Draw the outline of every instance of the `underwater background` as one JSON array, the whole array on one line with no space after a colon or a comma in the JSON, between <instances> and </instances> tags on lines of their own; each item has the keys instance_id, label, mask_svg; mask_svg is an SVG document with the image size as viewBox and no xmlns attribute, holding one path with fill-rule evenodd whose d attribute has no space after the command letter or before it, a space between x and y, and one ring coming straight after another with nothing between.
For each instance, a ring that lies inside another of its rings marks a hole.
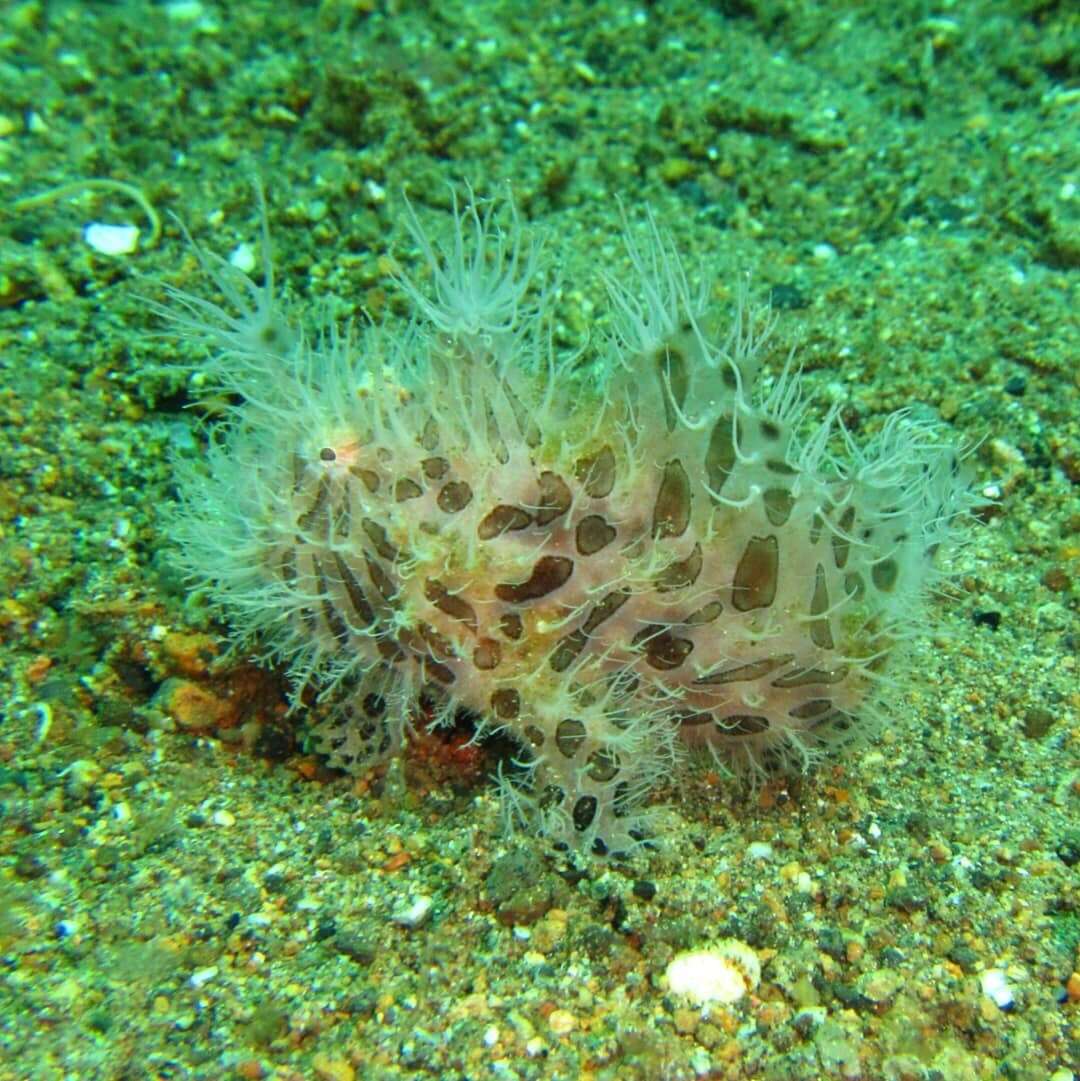
<instances>
[{"instance_id":1,"label":"underwater background","mask_svg":"<svg viewBox=\"0 0 1080 1081\"><path fill-rule=\"evenodd\" d=\"M176 3L7 3L0 12L0 800L0 1078L160 1078L973 1079L1072 1080L1080 1058L1080 297L1080 14L1068 2L718 3ZM673 810L661 849L626 862L567 859L529 837L502 837L493 775L509 750L468 744L469 727L414 738L403 761L356 780L333 773L309 748L282 674L227 652L228 633L187 590L170 556L165 511L175 501L174 462L200 460L215 405L192 392L198 353L170 337L153 309L165 290L204 287L178 218L201 246L259 274L261 237L254 179L266 186L277 283L294 311L347 320L403 321L409 309L390 277L415 251L403 222L403 190L428 223L446 216L454 188L512 196L562 269L556 338L568 350L606 332L601 274L621 265L623 218L650 209L691 267L705 266L724 291L748 272L755 296L770 300L820 417L832 403L859 439L897 407L945 424L973 453L974 486L990 500L955 557L883 733L868 747L748 792L704 762L658 794ZM702 1009L670 990L665 973L678 955L732 940L756 954L761 980L733 1004Z\"/></svg>"}]
</instances>

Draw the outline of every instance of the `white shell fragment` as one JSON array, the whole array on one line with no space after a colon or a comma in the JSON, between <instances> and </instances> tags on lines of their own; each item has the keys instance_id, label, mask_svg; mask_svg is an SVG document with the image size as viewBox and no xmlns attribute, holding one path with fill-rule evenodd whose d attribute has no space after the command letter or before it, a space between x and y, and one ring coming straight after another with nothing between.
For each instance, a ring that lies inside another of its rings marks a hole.
<instances>
[{"instance_id":1,"label":"white shell fragment","mask_svg":"<svg viewBox=\"0 0 1080 1081\"><path fill-rule=\"evenodd\" d=\"M736 940L725 940L711 947L680 953L669 963L665 975L670 992L684 996L697 1006L735 1003L760 983L760 963L754 951L746 944Z\"/></svg>"},{"instance_id":2,"label":"white shell fragment","mask_svg":"<svg viewBox=\"0 0 1080 1081\"><path fill-rule=\"evenodd\" d=\"M228 263L246 274L250 274L254 272L257 266L257 261L254 249L251 245L245 242L235 247L228 257Z\"/></svg>"},{"instance_id":3,"label":"white shell fragment","mask_svg":"<svg viewBox=\"0 0 1080 1081\"><path fill-rule=\"evenodd\" d=\"M86 243L97 252L108 255L124 255L134 253L137 249L141 229L132 225L113 225L97 222L91 222L84 227L83 235Z\"/></svg>"},{"instance_id":4,"label":"white shell fragment","mask_svg":"<svg viewBox=\"0 0 1080 1081\"><path fill-rule=\"evenodd\" d=\"M410 929L415 929L426 923L431 914L434 903L432 897L421 895L412 900L408 905L395 911L392 915L393 922Z\"/></svg>"},{"instance_id":5,"label":"white shell fragment","mask_svg":"<svg viewBox=\"0 0 1080 1081\"><path fill-rule=\"evenodd\" d=\"M981 974L980 981L982 992L989 998L1003 1011L1011 1009L1015 1003L1014 994L1008 983L1006 973L1000 969L988 969Z\"/></svg>"}]
</instances>

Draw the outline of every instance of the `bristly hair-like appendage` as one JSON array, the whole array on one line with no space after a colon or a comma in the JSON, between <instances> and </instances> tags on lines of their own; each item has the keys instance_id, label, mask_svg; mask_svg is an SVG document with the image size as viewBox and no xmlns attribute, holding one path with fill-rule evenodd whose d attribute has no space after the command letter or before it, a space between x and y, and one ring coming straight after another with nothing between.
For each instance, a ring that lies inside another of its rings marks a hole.
<instances>
[{"instance_id":1,"label":"bristly hair-like appendage","mask_svg":"<svg viewBox=\"0 0 1080 1081\"><path fill-rule=\"evenodd\" d=\"M973 505L961 459L942 428L897 412L862 447L838 423L835 408L813 427L790 354L765 392L760 370L772 347L773 318L740 283L727 331L711 330L709 282L693 286L669 240L649 216L643 235L626 230L630 278L607 274L613 328L581 356L556 354L550 325L557 291L545 282L545 249L528 240L512 206L481 205L471 194L451 215L449 242L433 243L410 206L405 213L425 274L397 279L416 312L411 325L306 333L286 318L275 296L268 255L261 288L220 259L198 253L225 305L173 291L170 312L175 328L210 345L209 384L242 399L213 433L205 462L180 468L181 503L169 526L182 568L235 630L242 647L289 666L297 691L315 684L322 695L312 742L333 766L356 772L396 751L422 696L440 724L462 706L481 719L478 736L499 729L519 745L517 775L500 777L508 820L582 851L625 853L658 828L648 796L690 747L704 748L726 769L803 768L829 748L872 731L904 643L924 630L924 598L939 574L937 557Z\"/></svg>"}]
</instances>

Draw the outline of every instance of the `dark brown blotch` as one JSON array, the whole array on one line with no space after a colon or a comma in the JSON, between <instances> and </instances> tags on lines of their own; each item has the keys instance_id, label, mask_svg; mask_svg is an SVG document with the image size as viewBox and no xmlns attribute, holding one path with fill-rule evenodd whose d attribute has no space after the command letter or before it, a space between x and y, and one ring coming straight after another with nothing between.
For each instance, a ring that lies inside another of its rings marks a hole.
<instances>
[{"instance_id":1,"label":"dark brown blotch","mask_svg":"<svg viewBox=\"0 0 1080 1081\"><path fill-rule=\"evenodd\" d=\"M557 726L555 740L556 746L562 755L567 758L573 758L584 742L586 735L586 730L584 724L576 718L568 718L561 721Z\"/></svg>"},{"instance_id":2,"label":"dark brown blotch","mask_svg":"<svg viewBox=\"0 0 1080 1081\"><path fill-rule=\"evenodd\" d=\"M295 585L297 574L297 559L296 548L289 546L282 551L279 566L279 570L283 583L287 586L291 587Z\"/></svg>"},{"instance_id":3,"label":"dark brown blotch","mask_svg":"<svg viewBox=\"0 0 1080 1081\"><path fill-rule=\"evenodd\" d=\"M572 494L568 486L561 476L551 471L543 471L538 480L540 494L539 501L535 514L537 525L546 526L562 515L570 508L572 501Z\"/></svg>"},{"instance_id":4,"label":"dark brown blotch","mask_svg":"<svg viewBox=\"0 0 1080 1081\"><path fill-rule=\"evenodd\" d=\"M500 583L495 586L495 595L505 602L518 604L541 598L556 590L566 583L572 575L574 567L573 561L565 557L555 556L545 556L537 560L528 579L520 583Z\"/></svg>"},{"instance_id":5,"label":"dark brown blotch","mask_svg":"<svg viewBox=\"0 0 1080 1081\"><path fill-rule=\"evenodd\" d=\"M473 495L471 487L465 481L450 481L441 488L436 497L436 503L443 512L448 514L460 512L471 502Z\"/></svg>"},{"instance_id":6,"label":"dark brown blotch","mask_svg":"<svg viewBox=\"0 0 1080 1081\"><path fill-rule=\"evenodd\" d=\"M838 569L844 569L849 556L852 532L856 513L854 506L849 506L844 511L837 524L839 532L832 535L832 541L834 560Z\"/></svg>"},{"instance_id":7,"label":"dark brown blotch","mask_svg":"<svg viewBox=\"0 0 1080 1081\"><path fill-rule=\"evenodd\" d=\"M438 683L449 686L455 682L456 676L452 669L447 665L430 657L425 657L422 661L424 676L434 678Z\"/></svg>"},{"instance_id":8,"label":"dark brown blotch","mask_svg":"<svg viewBox=\"0 0 1080 1081\"><path fill-rule=\"evenodd\" d=\"M580 797L574 804L571 816L576 830L580 832L586 831L591 825L596 817L598 809L598 801L596 797L591 795L586 795Z\"/></svg>"},{"instance_id":9,"label":"dark brown blotch","mask_svg":"<svg viewBox=\"0 0 1080 1081\"><path fill-rule=\"evenodd\" d=\"M603 498L609 495L615 483L615 456L609 445L604 445L597 454L580 459L575 466L575 476L582 483L587 495L593 498Z\"/></svg>"},{"instance_id":10,"label":"dark brown blotch","mask_svg":"<svg viewBox=\"0 0 1080 1081\"><path fill-rule=\"evenodd\" d=\"M532 516L522 508L513 505L499 504L480 520L477 530L478 535L481 540L489 540L499 536L505 532L518 530L528 527L532 522Z\"/></svg>"},{"instance_id":11,"label":"dark brown blotch","mask_svg":"<svg viewBox=\"0 0 1080 1081\"><path fill-rule=\"evenodd\" d=\"M736 682L753 681L766 677L778 669L787 665L794 658L794 654L787 653L736 666L724 666L700 676L694 680L695 685L720 685Z\"/></svg>"},{"instance_id":12,"label":"dark brown blotch","mask_svg":"<svg viewBox=\"0 0 1080 1081\"><path fill-rule=\"evenodd\" d=\"M398 550L390 541L384 527L372 519L364 517L361 522L361 527L371 542L380 557L396 563L400 554Z\"/></svg>"},{"instance_id":13,"label":"dark brown blotch","mask_svg":"<svg viewBox=\"0 0 1080 1081\"><path fill-rule=\"evenodd\" d=\"M691 507L691 493L689 477L681 462L677 458L666 463L654 506L652 528L653 538L674 537L682 536L689 524Z\"/></svg>"},{"instance_id":14,"label":"dark brown blotch","mask_svg":"<svg viewBox=\"0 0 1080 1081\"><path fill-rule=\"evenodd\" d=\"M380 486L380 479L378 474L373 470L354 465L349 467L349 473L357 478L361 481L371 494L376 493Z\"/></svg>"},{"instance_id":15,"label":"dark brown blotch","mask_svg":"<svg viewBox=\"0 0 1080 1081\"><path fill-rule=\"evenodd\" d=\"M685 626L696 626L705 624L715 621L723 612L723 603L717 599L708 603L684 619Z\"/></svg>"},{"instance_id":16,"label":"dark brown blotch","mask_svg":"<svg viewBox=\"0 0 1080 1081\"><path fill-rule=\"evenodd\" d=\"M605 783L611 781L619 771L619 764L617 756L611 750L600 748L591 753L587 760L586 774L593 780L600 783Z\"/></svg>"},{"instance_id":17,"label":"dark brown blotch","mask_svg":"<svg viewBox=\"0 0 1080 1081\"><path fill-rule=\"evenodd\" d=\"M492 638L481 638L473 652L473 663L476 668L482 671L491 671L498 667L501 660L502 652L500 644Z\"/></svg>"},{"instance_id":18,"label":"dark brown blotch","mask_svg":"<svg viewBox=\"0 0 1080 1081\"><path fill-rule=\"evenodd\" d=\"M810 623L809 631L811 640L818 648L831 650L835 647L829 619L825 614L829 607L829 598L826 578L824 567L819 563L816 568L815 585L810 607L810 614L813 618Z\"/></svg>"},{"instance_id":19,"label":"dark brown blotch","mask_svg":"<svg viewBox=\"0 0 1080 1081\"><path fill-rule=\"evenodd\" d=\"M848 665L840 665L833 669L804 668L796 670L784 676L779 677L772 681L773 687L787 689L819 684L831 685L842 682L848 672Z\"/></svg>"},{"instance_id":20,"label":"dark brown blotch","mask_svg":"<svg viewBox=\"0 0 1080 1081\"><path fill-rule=\"evenodd\" d=\"M473 632L477 632L478 622L474 608L459 595L452 593L437 579L426 579L424 587L424 592L426 599L442 612L461 622Z\"/></svg>"},{"instance_id":21,"label":"dark brown blotch","mask_svg":"<svg viewBox=\"0 0 1080 1081\"><path fill-rule=\"evenodd\" d=\"M682 410L689 387L688 365L685 355L678 348L668 345L658 349L655 359L663 393L666 429L671 432L679 422L676 410Z\"/></svg>"},{"instance_id":22,"label":"dark brown blotch","mask_svg":"<svg viewBox=\"0 0 1080 1081\"><path fill-rule=\"evenodd\" d=\"M720 417L713 426L704 460L706 479L709 487L713 493L719 494L732 472L737 457L735 439L737 428L732 429L736 423L731 416L724 415Z\"/></svg>"},{"instance_id":23,"label":"dark brown blotch","mask_svg":"<svg viewBox=\"0 0 1080 1081\"><path fill-rule=\"evenodd\" d=\"M677 717L677 722L680 727L695 728L714 723L715 719L713 714L708 712L691 712Z\"/></svg>"},{"instance_id":24,"label":"dark brown blotch","mask_svg":"<svg viewBox=\"0 0 1080 1081\"><path fill-rule=\"evenodd\" d=\"M645 651L647 664L658 670L669 671L679 667L693 651L694 644L691 640L673 635L669 628L651 625L644 628L635 635L632 641L633 646Z\"/></svg>"},{"instance_id":25,"label":"dark brown blotch","mask_svg":"<svg viewBox=\"0 0 1080 1081\"><path fill-rule=\"evenodd\" d=\"M733 582L732 599L733 605L740 613L770 606L774 602L778 580L778 542L775 534L762 537L751 537L744 550L736 570Z\"/></svg>"},{"instance_id":26,"label":"dark brown blotch","mask_svg":"<svg viewBox=\"0 0 1080 1081\"><path fill-rule=\"evenodd\" d=\"M759 422L759 430L763 438L768 441L775 442L779 441L783 433L783 428L773 420L765 418Z\"/></svg>"},{"instance_id":27,"label":"dark brown blotch","mask_svg":"<svg viewBox=\"0 0 1080 1081\"><path fill-rule=\"evenodd\" d=\"M656 588L659 592L668 592L693 585L700 574L703 566L703 556L701 543L697 543L691 553L685 559L674 562L668 566L656 576L655 582Z\"/></svg>"},{"instance_id":28,"label":"dark brown blotch","mask_svg":"<svg viewBox=\"0 0 1080 1081\"><path fill-rule=\"evenodd\" d=\"M490 701L492 710L497 718L502 721L509 721L518 717L520 710L520 696L518 691L512 688L500 688L492 693Z\"/></svg>"},{"instance_id":29,"label":"dark brown blotch","mask_svg":"<svg viewBox=\"0 0 1080 1081\"><path fill-rule=\"evenodd\" d=\"M578 523L575 533L575 541L578 552L584 556L590 556L600 551L613 541L616 535L616 530L600 515L588 515Z\"/></svg>"},{"instance_id":30,"label":"dark brown blotch","mask_svg":"<svg viewBox=\"0 0 1080 1081\"><path fill-rule=\"evenodd\" d=\"M896 560L890 557L871 565L871 579L874 585L879 591L888 593L893 591L899 576L899 566Z\"/></svg>"},{"instance_id":31,"label":"dark brown blotch","mask_svg":"<svg viewBox=\"0 0 1080 1081\"><path fill-rule=\"evenodd\" d=\"M762 496L765 511L770 523L777 527L783 526L788 520L794 507L794 497L788 489L777 487L766 489Z\"/></svg>"},{"instance_id":32,"label":"dark brown blotch","mask_svg":"<svg viewBox=\"0 0 1080 1081\"><path fill-rule=\"evenodd\" d=\"M607 595L593 607L581 629L587 634L590 634L622 607L631 596L630 591L613 591Z\"/></svg>"},{"instance_id":33,"label":"dark brown blotch","mask_svg":"<svg viewBox=\"0 0 1080 1081\"><path fill-rule=\"evenodd\" d=\"M757 715L736 714L715 720L717 728L723 735L749 736L758 735L768 730L770 726L769 721L766 717Z\"/></svg>"},{"instance_id":34,"label":"dark brown blotch","mask_svg":"<svg viewBox=\"0 0 1080 1081\"><path fill-rule=\"evenodd\" d=\"M420 441L423 449L429 452L433 452L438 447L439 441L439 428L434 416L429 416L425 422Z\"/></svg>"},{"instance_id":35,"label":"dark brown blotch","mask_svg":"<svg viewBox=\"0 0 1080 1081\"><path fill-rule=\"evenodd\" d=\"M771 472L778 475L787 477L794 476L798 473L798 468L785 461L780 459L767 459L764 466Z\"/></svg>"},{"instance_id":36,"label":"dark brown blotch","mask_svg":"<svg viewBox=\"0 0 1080 1081\"><path fill-rule=\"evenodd\" d=\"M376 640L376 648L380 656L385 660L392 663L399 663L404 660L407 654L398 642L392 638L386 637L381 637Z\"/></svg>"},{"instance_id":37,"label":"dark brown blotch","mask_svg":"<svg viewBox=\"0 0 1080 1081\"><path fill-rule=\"evenodd\" d=\"M583 630L578 629L565 636L557 643L550 656L549 665L554 672L564 672L581 653L587 642L587 636Z\"/></svg>"},{"instance_id":38,"label":"dark brown blotch","mask_svg":"<svg viewBox=\"0 0 1080 1081\"><path fill-rule=\"evenodd\" d=\"M358 579L352 570L339 553L334 552L333 556L336 569L350 603L357 617L364 626L369 625L375 621L375 614Z\"/></svg>"},{"instance_id":39,"label":"dark brown blotch","mask_svg":"<svg viewBox=\"0 0 1080 1081\"><path fill-rule=\"evenodd\" d=\"M421 469L427 479L432 480L439 480L443 478L449 470L449 463L445 458L439 457L429 457L421 461Z\"/></svg>"},{"instance_id":40,"label":"dark brown blotch","mask_svg":"<svg viewBox=\"0 0 1080 1081\"><path fill-rule=\"evenodd\" d=\"M321 563L317 557L313 557L313 566L320 593L320 603L324 621L332 636L342 645L347 644L349 637L348 626L334 605L327 578Z\"/></svg>"},{"instance_id":41,"label":"dark brown blotch","mask_svg":"<svg viewBox=\"0 0 1080 1081\"><path fill-rule=\"evenodd\" d=\"M364 555L369 577L376 589L387 602L393 602L397 596L397 588L392 578L370 553L365 551Z\"/></svg>"},{"instance_id":42,"label":"dark brown blotch","mask_svg":"<svg viewBox=\"0 0 1080 1081\"><path fill-rule=\"evenodd\" d=\"M428 623L422 621L417 624L417 631L421 640L429 653L436 658L442 660L456 659L457 654L449 639Z\"/></svg>"},{"instance_id":43,"label":"dark brown blotch","mask_svg":"<svg viewBox=\"0 0 1080 1081\"><path fill-rule=\"evenodd\" d=\"M404 502L422 496L423 492L419 484L410 478L401 478L395 483L394 490L395 502Z\"/></svg>"},{"instance_id":44,"label":"dark brown blotch","mask_svg":"<svg viewBox=\"0 0 1080 1081\"><path fill-rule=\"evenodd\" d=\"M360 708L367 718L374 720L378 720L384 715L387 709L387 702L384 696L375 692L370 692L365 695L360 703Z\"/></svg>"},{"instance_id":45,"label":"dark brown blotch","mask_svg":"<svg viewBox=\"0 0 1080 1081\"><path fill-rule=\"evenodd\" d=\"M545 741L545 734L539 727L533 724L524 725L523 733L530 745L534 748L538 749L542 747Z\"/></svg>"},{"instance_id":46,"label":"dark brown blotch","mask_svg":"<svg viewBox=\"0 0 1080 1081\"><path fill-rule=\"evenodd\" d=\"M310 507L297 521L298 528L303 532L310 532L324 512L328 503L330 482L328 476L324 474L319 481L313 501Z\"/></svg>"},{"instance_id":47,"label":"dark brown blotch","mask_svg":"<svg viewBox=\"0 0 1080 1081\"><path fill-rule=\"evenodd\" d=\"M812 699L790 710L789 715L797 719L821 722L833 709L833 702L829 699Z\"/></svg>"}]
</instances>

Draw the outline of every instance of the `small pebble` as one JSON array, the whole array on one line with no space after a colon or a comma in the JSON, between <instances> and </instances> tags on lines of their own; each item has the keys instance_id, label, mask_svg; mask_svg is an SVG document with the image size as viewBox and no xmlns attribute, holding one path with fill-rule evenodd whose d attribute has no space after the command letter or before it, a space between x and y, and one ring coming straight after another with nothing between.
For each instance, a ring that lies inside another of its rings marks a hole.
<instances>
[{"instance_id":1,"label":"small pebble","mask_svg":"<svg viewBox=\"0 0 1080 1081\"><path fill-rule=\"evenodd\" d=\"M413 900L407 907L395 911L391 917L393 922L410 929L415 929L423 925L430 917L433 907L433 899L425 895L421 895Z\"/></svg>"},{"instance_id":2,"label":"small pebble","mask_svg":"<svg viewBox=\"0 0 1080 1081\"><path fill-rule=\"evenodd\" d=\"M980 978L980 983L983 993L997 1005L999 1009L1006 1011L1011 1010L1015 1003L1014 995L1009 985L1005 972L999 969L990 969L983 972Z\"/></svg>"},{"instance_id":3,"label":"small pebble","mask_svg":"<svg viewBox=\"0 0 1080 1081\"><path fill-rule=\"evenodd\" d=\"M250 274L257 268L257 262L254 250L250 244L241 243L228 255L228 262L234 267L246 274Z\"/></svg>"},{"instance_id":4,"label":"small pebble","mask_svg":"<svg viewBox=\"0 0 1080 1081\"><path fill-rule=\"evenodd\" d=\"M218 974L218 968L214 965L194 971L189 980L191 986L195 988L200 988L216 978Z\"/></svg>"},{"instance_id":5,"label":"small pebble","mask_svg":"<svg viewBox=\"0 0 1080 1081\"><path fill-rule=\"evenodd\" d=\"M571 1012L565 1009L556 1009L548 1016L548 1024L551 1031L556 1035L566 1035L573 1031L577 1026L577 1019Z\"/></svg>"},{"instance_id":6,"label":"small pebble","mask_svg":"<svg viewBox=\"0 0 1080 1081\"><path fill-rule=\"evenodd\" d=\"M105 255L124 255L133 253L137 250L140 231L138 227L131 225L111 225L103 223L93 222L86 225L83 232L84 241L94 250Z\"/></svg>"}]
</instances>

